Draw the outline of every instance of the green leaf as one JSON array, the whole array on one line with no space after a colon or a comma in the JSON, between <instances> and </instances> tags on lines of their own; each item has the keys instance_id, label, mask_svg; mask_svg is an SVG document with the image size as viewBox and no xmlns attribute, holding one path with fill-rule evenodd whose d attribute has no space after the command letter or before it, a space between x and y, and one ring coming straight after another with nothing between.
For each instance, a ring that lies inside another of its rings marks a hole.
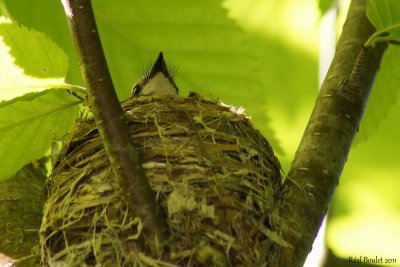
<instances>
[{"instance_id":1,"label":"green leaf","mask_svg":"<svg viewBox=\"0 0 400 267\"><path fill-rule=\"evenodd\" d=\"M380 125L392 111L393 107L395 107L399 99L400 87L400 80L398 77L399 67L400 49L397 47L389 47L385 53L380 70L376 78L366 109L365 114L360 126L360 130L356 137L355 141L357 145L361 141L366 141L377 131Z\"/></svg>"},{"instance_id":2,"label":"green leaf","mask_svg":"<svg viewBox=\"0 0 400 267\"><path fill-rule=\"evenodd\" d=\"M370 46L383 41L396 42L400 42L400 0L368 0L366 14L368 18L377 30L368 40L365 45Z\"/></svg>"},{"instance_id":3,"label":"green leaf","mask_svg":"<svg viewBox=\"0 0 400 267\"><path fill-rule=\"evenodd\" d=\"M0 74L0 100L8 100L25 94L31 92L38 92L46 89L62 87L63 82L68 70L68 58L61 48L60 48L44 34L17 24L3 17L0 21Z\"/></svg>"},{"instance_id":4,"label":"green leaf","mask_svg":"<svg viewBox=\"0 0 400 267\"><path fill-rule=\"evenodd\" d=\"M0 180L8 178L15 174L19 169L29 162L43 156L50 146L52 140L60 140L67 132L76 118L78 110L78 105L80 102L64 91L58 90L49 90L39 93L33 93L8 101L0 102Z\"/></svg>"},{"instance_id":5,"label":"green leaf","mask_svg":"<svg viewBox=\"0 0 400 267\"><path fill-rule=\"evenodd\" d=\"M321 15L323 15L332 7L334 2L336 1L334 0L319 0L318 2L318 6L321 13Z\"/></svg>"}]
</instances>

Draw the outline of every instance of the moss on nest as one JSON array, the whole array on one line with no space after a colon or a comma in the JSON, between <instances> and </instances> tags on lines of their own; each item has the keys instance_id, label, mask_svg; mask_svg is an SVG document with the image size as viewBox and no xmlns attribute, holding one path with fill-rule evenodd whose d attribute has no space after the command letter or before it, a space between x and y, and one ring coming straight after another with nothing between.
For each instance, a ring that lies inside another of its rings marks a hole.
<instances>
[{"instance_id":1,"label":"moss on nest","mask_svg":"<svg viewBox=\"0 0 400 267\"><path fill-rule=\"evenodd\" d=\"M127 115L134 144L140 153L143 166L152 187L157 193L157 200L163 209L170 228L170 240L164 247L160 246L157 258L148 256L140 250L141 219L128 220L126 207L110 168L99 134L92 119L81 119L77 124L74 131L65 143L49 183L49 195L45 206L43 222L40 233L42 248L42 260L53 266L59 264L71 266L254 266L268 265L270 261L267 255L273 244L287 245L273 229L279 217L271 215L275 197L281 185L280 165L267 141L252 125L242 111L215 101L206 100L196 95L187 97L155 95L131 98L121 104Z\"/></svg>"}]
</instances>

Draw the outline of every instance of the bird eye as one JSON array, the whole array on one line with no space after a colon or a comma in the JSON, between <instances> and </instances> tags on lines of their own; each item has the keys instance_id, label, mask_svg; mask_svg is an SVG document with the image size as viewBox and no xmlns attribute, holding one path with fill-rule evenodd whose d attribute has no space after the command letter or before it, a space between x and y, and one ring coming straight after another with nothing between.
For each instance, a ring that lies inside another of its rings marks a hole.
<instances>
[{"instance_id":1,"label":"bird eye","mask_svg":"<svg viewBox=\"0 0 400 267\"><path fill-rule=\"evenodd\" d=\"M132 95L139 95L142 89L139 85L135 85L132 90Z\"/></svg>"}]
</instances>

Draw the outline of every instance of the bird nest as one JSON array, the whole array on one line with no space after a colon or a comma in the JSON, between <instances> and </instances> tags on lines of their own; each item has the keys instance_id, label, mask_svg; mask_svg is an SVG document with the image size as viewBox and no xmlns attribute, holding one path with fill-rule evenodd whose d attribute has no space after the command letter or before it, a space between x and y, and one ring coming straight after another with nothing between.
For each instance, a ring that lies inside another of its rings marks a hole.
<instances>
[{"instance_id":1,"label":"bird nest","mask_svg":"<svg viewBox=\"0 0 400 267\"><path fill-rule=\"evenodd\" d=\"M45 207L43 221L40 233L42 249L42 260L51 266L108 266L263 266L269 263L268 255L274 244L285 246L285 242L274 229L280 217L273 213L274 202L281 185L280 165L267 141L252 125L242 111L215 101L206 100L196 95L187 97L177 96L155 95L131 98L121 104L128 118L133 142L139 152L143 167L152 189L156 192L158 202L164 212L168 224L170 237L157 258L141 251L139 242L142 226L140 218L129 220L127 216L128 212L111 169L97 128L93 119L81 118L63 147L48 184L48 197Z\"/></svg>"}]
</instances>

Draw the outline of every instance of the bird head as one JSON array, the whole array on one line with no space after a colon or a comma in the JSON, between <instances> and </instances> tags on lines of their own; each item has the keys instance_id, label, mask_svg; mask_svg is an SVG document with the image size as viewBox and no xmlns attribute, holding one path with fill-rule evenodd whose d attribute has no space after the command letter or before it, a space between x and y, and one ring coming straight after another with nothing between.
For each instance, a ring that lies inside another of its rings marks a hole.
<instances>
[{"instance_id":1,"label":"bird head","mask_svg":"<svg viewBox=\"0 0 400 267\"><path fill-rule=\"evenodd\" d=\"M150 70L133 86L131 94L133 96L145 95L158 94L170 94L175 95L178 93L178 89L174 81L172 76L168 70L167 66L164 59L162 51L160 52L157 59Z\"/></svg>"}]
</instances>

